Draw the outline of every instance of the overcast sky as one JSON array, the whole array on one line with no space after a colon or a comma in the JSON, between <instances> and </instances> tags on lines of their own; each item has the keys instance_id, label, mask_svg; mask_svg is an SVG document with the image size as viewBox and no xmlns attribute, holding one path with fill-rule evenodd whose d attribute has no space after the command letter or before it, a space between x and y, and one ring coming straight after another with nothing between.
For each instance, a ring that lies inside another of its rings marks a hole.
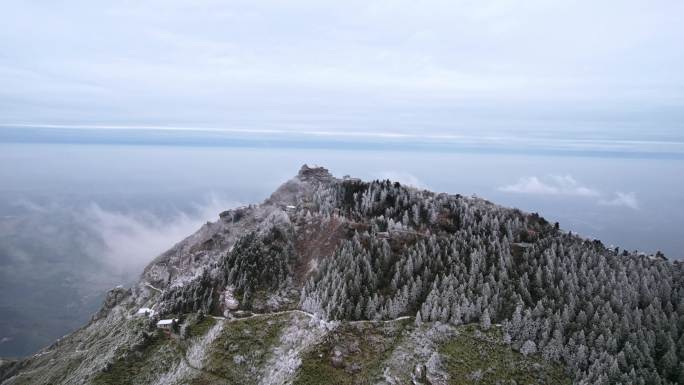
<instances>
[{"instance_id":1,"label":"overcast sky","mask_svg":"<svg viewBox=\"0 0 684 385\"><path fill-rule=\"evenodd\" d=\"M681 23L684 2L677 0L531 1L348 1L327 3L319 1L259 2L249 1L50 1L26 0L3 3L0 19L0 124L137 125L299 130L316 129L345 132L513 133L526 135L681 141L684 136L684 28Z\"/></svg>"}]
</instances>

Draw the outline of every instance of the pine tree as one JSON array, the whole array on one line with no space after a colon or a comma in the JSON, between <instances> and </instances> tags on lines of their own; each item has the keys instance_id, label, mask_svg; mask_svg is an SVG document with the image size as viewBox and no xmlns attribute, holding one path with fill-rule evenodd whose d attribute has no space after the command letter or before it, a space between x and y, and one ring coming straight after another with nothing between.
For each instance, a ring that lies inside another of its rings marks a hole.
<instances>
[{"instance_id":1,"label":"pine tree","mask_svg":"<svg viewBox=\"0 0 684 385\"><path fill-rule=\"evenodd\" d=\"M488 330L491 326L491 321L488 308L487 310L486 308L485 310L481 317L480 322L480 327L484 330Z\"/></svg>"}]
</instances>

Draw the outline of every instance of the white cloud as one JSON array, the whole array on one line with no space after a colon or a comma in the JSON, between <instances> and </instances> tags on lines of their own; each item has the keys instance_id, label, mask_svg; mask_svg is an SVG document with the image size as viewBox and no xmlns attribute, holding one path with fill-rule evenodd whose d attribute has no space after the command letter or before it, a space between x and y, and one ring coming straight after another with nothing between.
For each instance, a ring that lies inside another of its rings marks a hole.
<instances>
[{"instance_id":1,"label":"white cloud","mask_svg":"<svg viewBox=\"0 0 684 385\"><path fill-rule=\"evenodd\" d=\"M613 198L600 200L599 204L610 206L622 206L637 210L639 209L638 201L634 192L629 192L625 193L621 192L616 192Z\"/></svg>"},{"instance_id":2,"label":"white cloud","mask_svg":"<svg viewBox=\"0 0 684 385\"><path fill-rule=\"evenodd\" d=\"M56 200L37 202L26 197L9 203L20 211L12 218L0 221L0 233L8 236L10 241L4 248L9 262L8 268L25 269L47 266L80 266L73 271L75 275L81 277L76 285L90 291L93 287L104 288L114 283L124 282L139 274L143 267L157 256L196 231L208 221L216 221L220 212L239 205L232 201L209 195L179 209L170 209L168 204L147 203L148 209L141 209L137 206L127 206L123 209L115 209L107 205L86 202L68 203ZM43 254L46 249L50 251L50 259ZM94 286L85 280L99 281Z\"/></svg>"},{"instance_id":3,"label":"white cloud","mask_svg":"<svg viewBox=\"0 0 684 385\"><path fill-rule=\"evenodd\" d=\"M557 188L546 184L542 182L536 177L525 177L521 178L517 183L511 185L505 186L500 188L501 191L517 193L530 194L557 194L558 192Z\"/></svg>"},{"instance_id":4,"label":"white cloud","mask_svg":"<svg viewBox=\"0 0 684 385\"><path fill-rule=\"evenodd\" d=\"M12 206L20 207L28 211L43 213L50 212L51 208L45 205L42 205L27 199L22 198L12 202Z\"/></svg>"},{"instance_id":5,"label":"white cloud","mask_svg":"<svg viewBox=\"0 0 684 385\"><path fill-rule=\"evenodd\" d=\"M601 195L598 191L592 188L582 185L570 175L561 176L555 175L548 178L548 180L544 181L535 176L520 178L517 183L501 187L499 190L506 192L525 194L552 195L562 195L588 197L595 197Z\"/></svg>"},{"instance_id":6,"label":"white cloud","mask_svg":"<svg viewBox=\"0 0 684 385\"><path fill-rule=\"evenodd\" d=\"M426 185L418 178L414 175L405 172L391 171L384 171L376 173L372 177L383 180L387 179L398 182L404 185L415 187L421 189L428 189L427 185Z\"/></svg>"},{"instance_id":7,"label":"white cloud","mask_svg":"<svg viewBox=\"0 0 684 385\"><path fill-rule=\"evenodd\" d=\"M190 211L178 211L169 218L164 218L149 212L142 212L132 213L107 210L96 204L91 204L85 211L84 216L93 230L100 236L104 245L104 260L119 270L137 271L151 260L197 230L208 221L217 219L219 213L232 207L239 206L234 202L229 202L212 197L205 202L195 205L195 209Z\"/></svg>"},{"instance_id":8,"label":"white cloud","mask_svg":"<svg viewBox=\"0 0 684 385\"><path fill-rule=\"evenodd\" d=\"M598 204L607 206L626 207L637 210L639 207L638 201L634 192L616 192L612 197L608 197L597 189L583 185L570 175L558 176L560 175L553 175L543 180L535 176L525 177L520 178L517 183L505 186L499 188L500 191L521 194L571 196L589 198L596 198Z\"/></svg>"}]
</instances>

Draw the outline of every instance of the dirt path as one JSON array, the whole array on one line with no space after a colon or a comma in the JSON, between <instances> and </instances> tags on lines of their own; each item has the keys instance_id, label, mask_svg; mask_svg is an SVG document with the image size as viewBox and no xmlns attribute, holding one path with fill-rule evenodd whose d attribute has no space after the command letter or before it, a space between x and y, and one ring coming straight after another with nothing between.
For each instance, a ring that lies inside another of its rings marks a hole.
<instances>
[{"instance_id":1,"label":"dirt path","mask_svg":"<svg viewBox=\"0 0 684 385\"><path fill-rule=\"evenodd\" d=\"M150 284L146 282L145 281L144 286L145 286L154 290L160 293L162 293L162 290L153 286Z\"/></svg>"},{"instance_id":2,"label":"dirt path","mask_svg":"<svg viewBox=\"0 0 684 385\"><path fill-rule=\"evenodd\" d=\"M285 314L291 314L298 313L306 316L312 319L322 319L313 314L299 309L290 310L268 313L253 313L252 315L245 317L229 318L217 316L211 316L216 320L227 322L235 322L259 317L270 316L275 316ZM413 318L412 316L402 316L395 319L387 320L366 320L348 321L340 320L340 322L344 322L350 324L377 323L390 323Z\"/></svg>"}]
</instances>

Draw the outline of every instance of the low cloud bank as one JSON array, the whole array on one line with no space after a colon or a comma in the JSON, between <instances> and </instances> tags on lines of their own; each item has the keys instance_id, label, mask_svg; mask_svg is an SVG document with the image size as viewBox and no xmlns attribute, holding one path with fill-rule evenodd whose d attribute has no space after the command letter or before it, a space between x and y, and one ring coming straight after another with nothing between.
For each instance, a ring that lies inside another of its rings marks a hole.
<instances>
[{"instance_id":1,"label":"low cloud bank","mask_svg":"<svg viewBox=\"0 0 684 385\"><path fill-rule=\"evenodd\" d=\"M103 259L115 269L126 270L134 269L139 270L151 260L197 230L206 222L217 220L219 213L238 204L212 196L205 201L195 204L191 210L179 211L163 217L150 211L134 212L135 213L108 210L96 204L91 204L85 211L85 216L103 242L104 250Z\"/></svg>"},{"instance_id":2,"label":"low cloud bank","mask_svg":"<svg viewBox=\"0 0 684 385\"><path fill-rule=\"evenodd\" d=\"M205 222L217 220L220 212L240 204L214 195L210 195L183 209L161 209L156 202L151 202L148 208L140 210L130 209L116 209L94 202L68 205L55 202L39 203L26 199L19 200L13 204L25 210L11 229L15 234L25 234L30 231L35 242L48 246L51 253L69 259L69 255L87 255L89 260L110 267L110 273L120 276L130 276L139 272L151 260L200 228ZM46 260L47 256L31 254L29 259L37 263ZM21 256L21 248L27 245L16 245L15 249L17 256ZM13 258L18 261L28 258Z\"/></svg>"},{"instance_id":3,"label":"low cloud bank","mask_svg":"<svg viewBox=\"0 0 684 385\"><path fill-rule=\"evenodd\" d=\"M394 182L395 181L400 183L404 185L415 187L421 189L428 189L428 186L419 179L419 178L412 174L404 172L394 171L383 171L373 174L373 177L382 180L388 179Z\"/></svg>"},{"instance_id":4,"label":"low cloud bank","mask_svg":"<svg viewBox=\"0 0 684 385\"><path fill-rule=\"evenodd\" d=\"M594 197L601 194L594 189L582 185L570 175L559 176L557 175L551 175L546 182L535 176L520 178L518 182L514 184L505 186L500 188L501 191L508 192L528 194L559 195L563 195L589 197Z\"/></svg>"},{"instance_id":5,"label":"low cloud bank","mask_svg":"<svg viewBox=\"0 0 684 385\"><path fill-rule=\"evenodd\" d=\"M635 192L622 193L624 192L616 192L614 197L609 199L603 199L599 201L599 204L610 206L622 206L637 210L639 207Z\"/></svg>"},{"instance_id":6,"label":"low cloud bank","mask_svg":"<svg viewBox=\"0 0 684 385\"><path fill-rule=\"evenodd\" d=\"M636 210L640 208L635 192L615 192L613 196L607 196L602 192L595 188L583 185L570 175L552 175L543 179L536 176L522 177L516 183L500 187L499 190L504 192L520 194L560 196L567 196L596 199L596 203L602 205L620 207L625 207Z\"/></svg>"}]
</instances>

